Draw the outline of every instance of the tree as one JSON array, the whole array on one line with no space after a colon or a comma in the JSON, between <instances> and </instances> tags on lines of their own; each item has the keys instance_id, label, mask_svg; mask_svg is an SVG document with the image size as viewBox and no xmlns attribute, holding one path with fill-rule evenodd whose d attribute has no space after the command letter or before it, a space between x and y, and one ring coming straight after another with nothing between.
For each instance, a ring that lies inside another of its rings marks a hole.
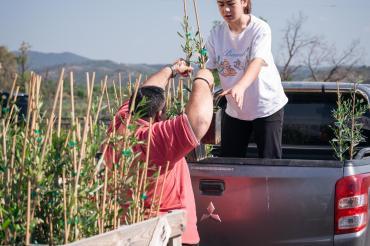
<instances>
[{"instance_id":1,"label":"tree","mask_svg":"<svg viewBox=\"0 0 370 246\"><path fill-rule=\"evenodd\" d=\"M335 45L328 45L325 41L321 40L317 40L309 46L308 52L306 56L305 64L308 68L310 72L312 80L317 81L333 81L352 80L351 78L355 70L355 66L359 64L363 54L359 46L360 42L357 40L352 41L348 48L341 52L338 52Z\"/></svg>"},{"instance_id":2,"label":"tree","mask_svg":"<svg viewBox=\"0 0 370 246\"><path fill-rule=\"evenodd\" d=\"M282 47L281 61L282 66L281 75L282 80L287 81L292 79L292 74L298 70L301 66L301 62L298 57L301 55L305 48L311 44L316 42L317 37L308 35L303 33L303 25L307 18L301 13L299 13L298 16L293 16L287 23L284 32L283 42Z\"/></svg>"},{"instance_id":3,"label":"tree","mask_svg":"<svg viewBox=\"0 0 370 246\"><path fill-rule=\"evenodd\" d=\"M4 46L0 46L0 88L4 90L8 90L11 88L12 82L17 71L17 66L16 57L13 53L8 51L8 49Z\"/></svg>"},{"instance_id":4,"label":"tree","mask_svg":"<svg viewBox=\"0 0 370 246\"><path fill-rule=\"evenodd\" d=\"M17 62L19 67L19 71L21 78L21 85L24 85L24 87L27 80L26 72L28 68L27 66L28 60L28 52L31 47L29 43L23 41L19 49L19 53L17 57Z\"/></svg>"},{"instance_id":5,"label":"tree","mask_svg":"<svg viewBox=\"0 0 370 246\"><path fill-rule=\"evenodd\" d=\"M293 75L296 71L304 66L310 71L310 79L314 81L331 81L352 80L351 77L356 78L356 65L358 65L363 53L360 48L359 41L356 40L351 43L347 49L341 52L338 52L334 44L329 45L323 37L314 36L303 33L303 25L307 18L300 13L298 16L294 16L287 23L284 33L282 48L281 61L282 67L280 72L282 80L292 80Z\"/></svg>"}]
</instances>

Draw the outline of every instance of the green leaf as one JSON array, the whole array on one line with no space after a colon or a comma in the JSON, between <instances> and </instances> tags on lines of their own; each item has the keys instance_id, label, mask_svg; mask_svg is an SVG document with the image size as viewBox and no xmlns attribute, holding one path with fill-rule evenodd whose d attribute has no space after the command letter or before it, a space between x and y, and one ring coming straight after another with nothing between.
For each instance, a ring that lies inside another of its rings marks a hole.
<instances>
[{"instance_id":1,"label":"green leaf","mask_svg":"<svg viewBox=\"0 0 370 246\"><path fill-rule=\"evenodd\" d=\"M70 148L74 148L77 144L77 142L75 141L70 141L69 140L68 145Z\"/></svg>"},{"instance_id":2,"label":"green leaf","mask_svg":"<svg viewBox=\"0 0 370 246\"><path fill-rule=\"evenodd\" d=\"M176 33L182 38L184 38L184 36L179 32Z\"/></svg>"},{"instance_id":3,"label":"green leaf","mask_svg":"<svg viewBox=\"0 0 370 246\"><path fill-rule=\"evenodd\" d=\"M3 113L7 113L11 110L7 107L3 108L2 107L2 111Z\"/></svg>"},{"instance_id":4,"label":"green leaf","mask_svg":"<svg viewBox=\"0 0 370 246\"><path fill-rule=\"evenodd\" d=\"M11 222L11 221L9 218L5 220L3 224L2 222L2 226L1 226L3 230L6 230Z\"/></svg>"}]
</instances>

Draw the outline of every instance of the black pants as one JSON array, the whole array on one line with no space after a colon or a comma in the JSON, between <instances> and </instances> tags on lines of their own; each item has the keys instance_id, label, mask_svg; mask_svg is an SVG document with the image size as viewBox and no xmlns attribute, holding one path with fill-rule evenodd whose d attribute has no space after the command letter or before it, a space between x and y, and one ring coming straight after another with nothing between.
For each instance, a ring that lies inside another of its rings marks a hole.
<instances>
[{"instance_id":1,"label":"black pants","mask_svg":"<svg viewBox=\"0 0 370 246\"><path fill-rule=\"evenodd\" d=\"M221 155L225 157L245 157L247 149L252 133L254 133L255 139L257 145L259 158L275 158L280 159L282 155L281 145L283 117L285 110L281 109L273 114L264 118L260 118L250 121L241 120L231 117L225 113L222 120L221 143Z\"/></svg>"},{"instance_id":2,"label":"black pants","mask_svg":"<svg viewBox=\"0 0 370 246\"><path fill-rule=\"evenodd\" d=\"M199 246L199 244L182 244L182 246Z\"/></svg>"}]
</instances>

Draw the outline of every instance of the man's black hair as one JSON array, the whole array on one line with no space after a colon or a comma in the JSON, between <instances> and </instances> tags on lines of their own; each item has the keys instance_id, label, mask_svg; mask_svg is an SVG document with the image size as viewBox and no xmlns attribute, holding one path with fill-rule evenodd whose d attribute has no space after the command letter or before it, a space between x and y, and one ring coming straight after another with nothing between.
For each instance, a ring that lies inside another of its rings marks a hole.
<instances>
[{"instance_id":1,"label":"man's black hair","mask_svg":"<svg viewBox=\"0 0 370 246\"><path fill-rule=\"evenodd\" d=\"M138 89L138 91L136 97L133 112L133 114L139 113L140 117L149 117L154 118L158 112L162 110L164 108L165 104L165 92L162 88L155 86L146 86ZM134 94L132 95L129 102L129 107L130 109L132 104Z\"/></svg>"}]
</instances>

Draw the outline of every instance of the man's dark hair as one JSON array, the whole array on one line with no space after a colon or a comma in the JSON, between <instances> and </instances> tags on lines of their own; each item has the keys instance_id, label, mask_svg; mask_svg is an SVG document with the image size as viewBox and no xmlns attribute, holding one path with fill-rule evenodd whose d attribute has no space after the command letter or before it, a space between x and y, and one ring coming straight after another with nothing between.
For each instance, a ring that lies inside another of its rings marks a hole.
<instances>
[{"instance_id":1,"label":"man's dark hair","mask_svg":"<svg viewBox=\"0 0 370 246\"><path fill-rule=\"evenodd\" d=\"M133 112L134 114L138 113L141 117L150 117L154 118L156 114L164 108L165 104L165 92L162 88L155 86L145 86L140 88L139 87L136 97ZM132 95L129 102L129 107L130 109L133 102L133 96L135 95Z\"/></svg>"}]
</instances>

